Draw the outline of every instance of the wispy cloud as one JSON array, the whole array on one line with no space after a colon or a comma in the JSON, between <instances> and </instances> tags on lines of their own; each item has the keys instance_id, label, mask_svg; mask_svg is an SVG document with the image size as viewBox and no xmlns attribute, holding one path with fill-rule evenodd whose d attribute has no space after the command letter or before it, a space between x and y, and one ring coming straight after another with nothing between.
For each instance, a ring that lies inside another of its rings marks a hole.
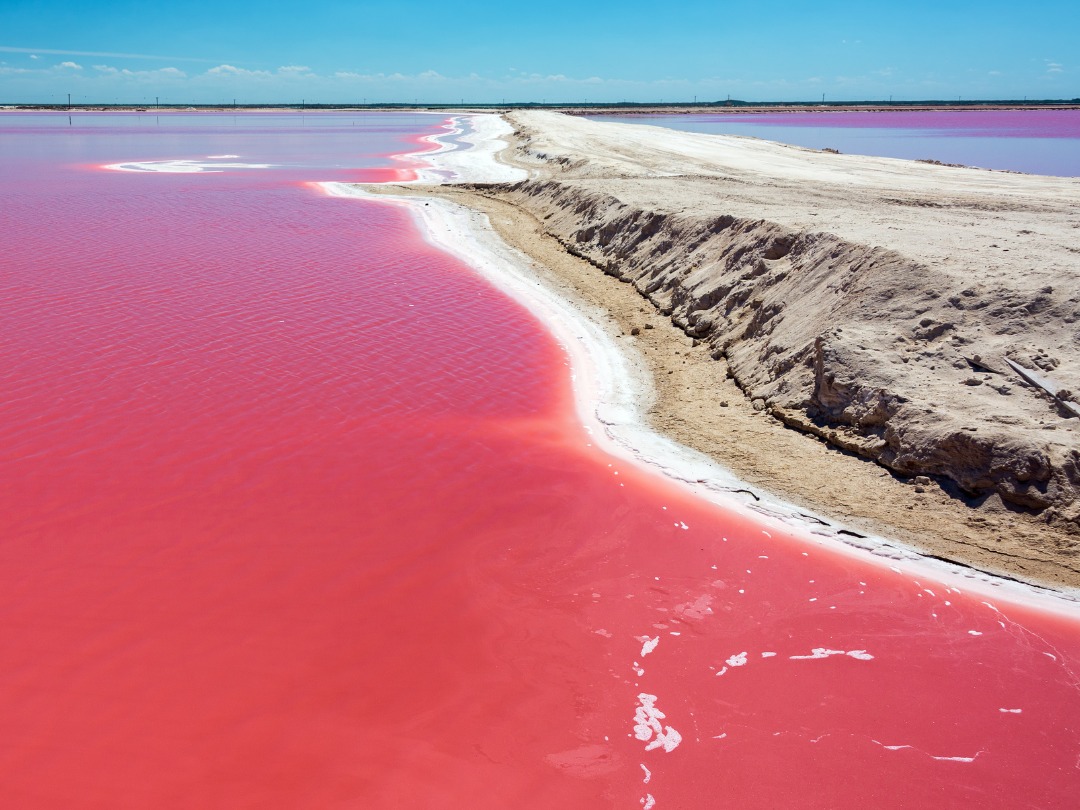
<instances>
[{"instance_id":1,"label":"wispy cloud","mask_svg":"<svg viewBox=\"0 0 1080 810\"><path fill-rule=\"evenodd\" d=\"M167 78L179 79L186 78L187 74L183 71L174 67L168 67L151 70L138 70L134 71L126 68L118 68L106 65L93 65L93 69L104 76L144 79Z\"/></svg>"},{"instance_id":2,"label":"wispy cloud","mask_svg":"<svg viewBox=\"0 0 1080 810\"><path fill-rule=\"evenodd\" d=\"M72 56L84 56L106 58L137 59L210 63L220 60L198 58L141 54L71 50L30 48L0 45L0 52L28 54L34 59L40 54Z\"/></svg>"},{"instance_id":3,"label":"wispy cloud","mask_svg":"<svg viewBox=\"0 0 1080 810\"><path fill-rule=\"evenodd\" d=\"M261 70L250 70L227 64L222 64L208 70L206 74L217 76L245 77L250 78L265 78L271 75L269 71Z\"/></svg>"}]
</instances>

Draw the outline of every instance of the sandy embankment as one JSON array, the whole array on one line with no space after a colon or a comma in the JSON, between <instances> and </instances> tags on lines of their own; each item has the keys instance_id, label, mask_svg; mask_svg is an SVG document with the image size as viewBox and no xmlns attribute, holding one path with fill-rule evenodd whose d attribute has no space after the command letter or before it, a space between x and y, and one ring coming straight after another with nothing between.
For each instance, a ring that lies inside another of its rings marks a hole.
<instances>
[{"instance_id":1,"label":"sandy embankment","mask_svg":"<svg viewBox=\"0 0 1080 810\"><path fill-rule=\"evenodd\" d=\"M539 111L509 114L517 133L503 158L529 170L530 181L441 188L441 193L485 211L505 240L544 264L554 280L615 316L627 345L641 352L657 382L649 420L663 433L716 459L753 485L865 531L884 534L953 560L1039 582L1080 586L1080 457L1075 418L1059 403L1024 382L1006 360L1026 366L1069 392L1080 390L1080 182L817 152L747 139L696 135L633 125L600 124Z\"/></svg>"}]
</instances>

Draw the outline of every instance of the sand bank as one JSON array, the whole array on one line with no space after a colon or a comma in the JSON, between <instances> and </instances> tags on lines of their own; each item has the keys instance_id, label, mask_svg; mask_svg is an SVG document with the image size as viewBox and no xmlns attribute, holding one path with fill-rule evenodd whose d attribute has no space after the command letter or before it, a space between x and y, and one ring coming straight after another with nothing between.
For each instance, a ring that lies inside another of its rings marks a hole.
<instances>
[{"instance_id":1,"label":"sand bank","mask_svg":"<svg viewBox=\"0 0 1080 810\"><path fill-rule=\"evenodd\" d=\"M982 577L977 571L994 571L1029 582L1076 587L1075 571L1036 546L1035 554L1017 553L1018 545L1033 544L1055 530L1023 516L987 510L973 515L971 507L932 487L908 485L879 467L785 428L738 388L723 357L643 300L637 289L572 254L529 209L508 198L522 189L412 186L407 193L456 198L473 208L472 213L431 199L411 207L433 242L474 266L549 324L573 358L582 419L602 436L611 452L643 462L692 487L705 497L802 528L819 539L920 566L939 557L957 562L963 575L1001 584L1001 579ZM366 194L362 189L328 185L331 194ZM475 152L471 160L489 161L490 149L482 158ZM1004 531L1016 531L1017 538L1002 537Z\"/></svg>"},{"instance_id":2,"label":"sand bank","mask_svg":"<svg viewBox=\"0 0 1080 810\"><path fill-rule=\"evenodd\" d=\"M524 184L443 188L442 192L489 210L496 230L620 319L625 338L648 356L658 388L650 424L729 466L744 480L866 532L884 534L949 559L1033 581L1078 585L1075 423L1063 405L1024 383L1009 363L1019 363L1075 391L1078 369L1074 326L1080 294L1076 271L1079 181L950 168L893 160L829 154L748 139L704 136L646 127L591 123L543 113L514 113L516 147L504 154L535 177ZM871 458L881 466L863 464L837 451ZM797 436L781 423L817 437Z\"/></svg>"}]
</instances>

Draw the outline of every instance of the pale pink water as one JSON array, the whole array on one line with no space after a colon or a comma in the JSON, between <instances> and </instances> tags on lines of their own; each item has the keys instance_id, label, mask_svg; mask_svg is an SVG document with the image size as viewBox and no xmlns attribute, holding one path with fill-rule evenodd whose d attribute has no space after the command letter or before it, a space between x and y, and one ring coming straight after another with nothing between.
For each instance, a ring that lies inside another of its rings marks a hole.
<instances>
[{"instance_id":1,"label":"pale pink water","mask_svg":"<svg viewBox=\"0 0 1080 810\"><path fill-rule=\"evenodd\" d=\"M926 159L992 169L1061 176L1080 177L1080 109L1063 110L1032 109L1026 110L963 110L858 112L744 113L669 115L592 116L596 120L631 122L702 133L744 135L817 149L830 148L846 153L919 160Z\"/></svg>"},{"instance_id":2,"label":"pale pink water","mask_svg":"<svg viewBox=\"0 0 1080 810\"><path fill-rule=\"evenodd\" d=\"M164 134L100 120L69 129L65 120L0 118L0 324L0 728L0 796L18 808L640 807L651 796L659 807L1073 807L1080 782L1080 623L953 589L958 581L898 573L728 514L595 449L575 418L563 352L535 320L456 261L428 247L401 208L323 196L303 180L379 179L419 135L438 131L439 118L323 117L312 127L172 119ZM122 173L96 167L136 159L200 158L221 153L288 167L193 175ZM635 710L644 703L662 711L660 747L643 711L635 737Z\"/></svg>"}]
</instances>

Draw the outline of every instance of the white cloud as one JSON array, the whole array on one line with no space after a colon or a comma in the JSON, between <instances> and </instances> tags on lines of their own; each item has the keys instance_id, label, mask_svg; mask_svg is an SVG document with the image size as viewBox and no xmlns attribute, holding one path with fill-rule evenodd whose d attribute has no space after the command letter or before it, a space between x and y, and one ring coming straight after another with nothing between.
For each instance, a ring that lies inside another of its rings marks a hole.
<instances>
[{"instance_id":1,"label":"white cloud","mask_svg":"<svg viewBox=\"0 0 1080 810\"><path fill-rule=\"evenodd\" d=\"M36 54L31 54L29 58L32 60L38 60L41 58Z\"/></svg>"},{"instance_id":2,"label":"white cloud","mask_svg":"<svg viewBox=\"0 0 1080 810\"><path fill-rule=\"evenodd\" d=\"M142 79L170 78L175 79L186 78L186 73L174 67L169 67L152 70L138 70L134 71L126 68L118 68L106 65L92 65L93 69L103 76Z\"/></svg>"},{"instance_id":3,"label":"white cloud","mask_svg":"<svg viewBox=\"0 0 1080 810\"><path fill-rule=\"evenodd\" d=\"M300 76L301 75L314 76L309 66L289 65L287 66L282 66L277 69L277 73L284 75Z\"/></svg>"},{"instance_id":4,"label":"white cloud","mask_svg":"<svg viewBox=\"0 0 1080 810\"><path fill-rule=\"evenodd\" d=\"M249 70L226 64L222 64L208 70L206 74L217 76L248 77L268 77L271 75L269 71L259 70Z\"/></svg>"},{"instance_id":5,"label":"white cloud","mask_svg":"<svg viewBox=\"0 0 1080 810\"><path fill-rule=\"evenodd\" d=\"M76 63L69 61L64 61L57 66L63 68L75 70L83 70L82 66Z\"/></svg>"},{"instance_id":6,"label":"white cloud","mask_svg":"<svg viewBox=\"0 0 1080 810\"><path fill-rule=\"evenodd\" d=\"M1047 73L1062 73L1064 70L1063 66L1059 63L1053 62L1047 62Z\"/></svg>"}]
</instances>

